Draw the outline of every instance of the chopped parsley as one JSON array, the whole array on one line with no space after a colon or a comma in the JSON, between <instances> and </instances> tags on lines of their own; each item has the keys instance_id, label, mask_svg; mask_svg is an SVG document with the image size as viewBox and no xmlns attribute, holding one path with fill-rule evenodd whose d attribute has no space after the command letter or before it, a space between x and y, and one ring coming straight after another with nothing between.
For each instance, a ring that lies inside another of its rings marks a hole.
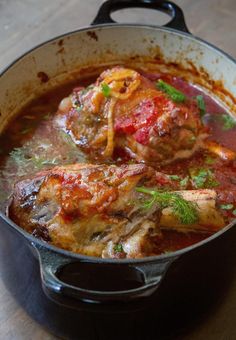
<instances>
[{"instance_id":1,"label":"chopped parsley","mask_svg":"<svg viewBox=\"0 0 236 340\"><path fill-rule=\"evenodd\" d=\"M234 208L234 205L232 204L224 204L220 205L220 208L224 210L230 210Z\"/></svg>"},{"instance_id":2,"label":"chopped parsley","mask_svg":"<svg viewBox=\"0 0 236 340\"><path fill-rule=\"evenodd\" d=\"M190 175L192 182L193 185L197 188L211 188L215 187L219 185L219 182L216 181L214 174L212 171L213 170L203 168L197 169L194 168L189 170Z\"/></svg>"},{"instance_id":3,"label":"chopped parsley","mask_svg":"<svg viewBox=\"0 0 236 340\"><path fill-rule=\"evenodd\" d=\"M233 215L236 216L236 210L235 208L232 212Z\"/></svg>"},{"instance_id":4,"label":"chopped parsley","mask_svg":"<svg viewBox=\"0 0 236 340\"><path fill-rule=\"evenodd\" d=\"M102 92L105 97L109 97L111 93L111 89L108 84L104 83L102 83L101 86Z\"/></svg>"},{"instance_id":5,"label":"chopped parsley","mask_svg":"<svg viewBox=\"0 0 236 340\"><path fill-rule=\"evenodd\" d=\"M186 96L183 93L172 86L163 81L164 80L159 79L157 83L156 84L157 88L161 90L167 94L174 102L178 102L180 103L185 101L186 100Z\"/></svg>"},{"instance_id":6,"label":"chopped parsley","mask_svg":"<svg viewBox=\"0 0 236 340\"><path fill-rule=\"evenodd\" d=\"M115 251L113 252L120 253L124 252L122 244L115 244L113 250Z\"/></svg>"},{"instance_id":7,"label":"chopped parsley","mask_svg":"<svg viewBox=\"0 0 236 340\"><path fill-rule=\"evenodd\" d=\"M206 113L206 107L204 99L202 95L197 95L196 98L198 107L200 111L200 116L203 117Z\"/></svg>"},{"instance_id":8,"label":"chopped parsley","mask_svg":"<svg viewBox=\"0 0 236 340\"><path fill-rule=\"evenodd\" d=\"M137 187L136 190L141 193L147 194L151 196L150 200L145 201L143 207L146 209L150 209L155 203L162 209L169 207L173 208L173 212L182 224L192 224L197 222L198 216L196 208L194 204L184 199L180 194L173 192L168 192L158 191L153 189L149 189L144 187Z\"/></svg>"},{"instance_id":9,"label":"chopped parsley","mask_svg":"<svg viewBox=\"0 0 236 340\"><path fill-rule=\"evenodd\" d=\"M223 114L222 113L221 118L223 122L223 130L229 130L235 127L236 125L236 120L233 118L228 114Z\"/></svg>"}]
</instances>

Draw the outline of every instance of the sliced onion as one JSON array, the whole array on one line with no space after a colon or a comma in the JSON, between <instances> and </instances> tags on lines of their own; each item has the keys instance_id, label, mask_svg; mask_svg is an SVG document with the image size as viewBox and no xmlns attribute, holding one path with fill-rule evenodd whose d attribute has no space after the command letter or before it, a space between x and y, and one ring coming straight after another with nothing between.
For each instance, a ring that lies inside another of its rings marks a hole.
<instances>
[{"instance_id":1,"label":"sliced onion","mask_svg":"<svg viewBox=\"0 0 236 340\"><path fill-rule=\"evenodd\" d=\"M204 145L203 146L204 148L213 153L219 157L224 160L229 161L236 159L236 153L233 151L225 147L224 147L217 143L212 141L205 141Z\"/></svg>"},{"instance_id":2,"label":"sliced onion","mask_svg":"<svg viewBox=\"0 0 236 340\"><path fill-rule=\"evenodd\" d=\"M107 139L107 144L103 154L104 157L111 157L113 153L114 147L114 129L113 118L114 108L117 101L117 100L113 98L112 97L108 103L108 111L107 116L108 120Z\"/></svg>"},{"instance_id":3,"label":"sliced onion","mask_svg":"<svg viewBox=\"0 0 236 340\"><path fill-rule=\"evenodd\" d=\"M67 97L63 99L62 100L59 105L59 110L65 113L69 111L72 107L72 102L70 97Z\"/></svg>"},{"instance_id":4,"label":"sliced onion","mask_svg":"<svg viewBox=\"0 0 236 340\"><path fill-rule=\"evenodd\" d=\"M111 96L120 99L128 99L131 95L138 87L139 86L141 81L140 77L141 77L139 73L133 70L128 69L124 68L116 68L107 72L102 82L106 84L110 87L111 91ZM121 91L125 90L125 92Z\"/></svg>"}]
</instances>

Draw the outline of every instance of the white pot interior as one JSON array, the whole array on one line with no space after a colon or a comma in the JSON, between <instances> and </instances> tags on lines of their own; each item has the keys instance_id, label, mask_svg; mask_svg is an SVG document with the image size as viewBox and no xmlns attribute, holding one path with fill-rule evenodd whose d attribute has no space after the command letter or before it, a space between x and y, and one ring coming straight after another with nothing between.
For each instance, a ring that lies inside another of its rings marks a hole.
<instances>
[{"instance_id":1,"label":"white pot interior","mask_svg":"<svg viewBox=\"0 0 236 340\"><path fill-rule=\"evenodd\" d=\"M69 34L44 44L28 53L13 64L0 78L0 101L1 105L0 114L1 131L13 116L27 103L40 94L68 80L85 76L86 72L91 72L91 68L97 65L115 64L129 62L138 66L140 62L155 61L147 66L149 67L162 70L167 69L173 73L178 74L205 87L221 100L234 112L234 99L236 95L236 66L235 61L220 51L207 44L188 35L164 28L144 26L126 25L107 25L98 27L93 27Z\"/></svg>"}]
</instances>

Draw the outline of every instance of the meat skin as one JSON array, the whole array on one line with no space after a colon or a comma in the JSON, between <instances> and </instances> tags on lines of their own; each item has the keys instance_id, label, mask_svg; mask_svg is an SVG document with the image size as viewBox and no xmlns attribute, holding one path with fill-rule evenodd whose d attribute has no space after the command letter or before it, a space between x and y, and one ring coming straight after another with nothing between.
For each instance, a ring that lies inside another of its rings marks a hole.
<instances>
[{"instance_id":1,"label":"meat skin","mask_svg":"<svg viewBox=\"0 0 236 340\"><path fill-rule=\"evenodd\" d=\"M128 149L131 156L139 161L143 161L151 165L155 162L162 164L171 162L177 158L188 158L198 149L202 146L202 142L207 135L200 118L199 109L195 101L188 99L184 102L176 103L165 93L157 88L154 83L136 71L117 66L103 72L94 84L85 89L75 90L71 95L71 108L63 111L58 110L58 119L64 122L61 127L69 133L76 144L93 158L111 159L116 148ZM104 87L109 89L104 93Z\"/></svg>"},{"instance_id":2,"label":"meat skin","mask_svg":"<svg viewBox=\"0 0 236 340\"><path fill-rule=\"evenodd\" d=\"M111 165L73 164L75 165L60 166L39 173L32 178L18 182L15 186L11 203L8 210L9 217L23 228L35 236L64 249L91 256L119 258L138 258L155 254L153 239L162 239L162 229L171 229L186 232L192 231L201 232L215 232L224 226L224 221L216 206L216 192L212 190L186 190L176 191L176 183L173 183L167 175L163 174L144 164L133 164L117 166ZM147 195L138 191L137 187L155 188L161 192L167 188L174 193L178 193L184 199L195 204L199 215L199 222L192 225L182 225L172 209L168 207L162 210L159 205L153 204L147 211L143 206L143 202L147 199Z\"/></svg>"}]
</instances>

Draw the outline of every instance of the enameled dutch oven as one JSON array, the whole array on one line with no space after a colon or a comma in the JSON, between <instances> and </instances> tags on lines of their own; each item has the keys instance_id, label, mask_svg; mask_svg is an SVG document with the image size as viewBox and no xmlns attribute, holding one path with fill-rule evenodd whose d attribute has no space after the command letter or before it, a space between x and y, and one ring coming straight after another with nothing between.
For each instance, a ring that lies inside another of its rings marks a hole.
<instances>
[{"instance_id":1,"label":"enameled dutch oven","mask_svg":"<svg viewBox=\"0 0 236 340\"><path fill-rule=\"evenodd\" d=\"M170 1L154 0L109 0L102 5L92 25L53 39L33 49L10 65L2 74L0 80L0 98L1 108L0 125L2 130L12 116L34 97L71 78L79 71L94 65L113 64L130 58L141 57L157 58L161 58L170 65L178 67L189 72L197 72L200 79L205 81L209 91L215 90L214 94L224 101L225 105L232 106L236 97L236 61L226 54L208 43L193 36L188 32L181 9ZM156 290L170 265L177 259L199 247L208 246L233 226L233 223L227 225L224 229L205 240L193 246L168 254L140 259L127 259L119 260L90 257L69 252L50 245L35 238L16 225L1 212L0 217L1 237L5 247L10 247L14 253L18 250L13 248L14 241L30 249L28 257L36 257L39 262L43 288L46 294L54 300L60 303L64 303L64 298L68 298L74 306L78 300L93 302L127 301L149 296ZM129 7L145 7L165 12L171 16L171 21L163 27L149 25L125 24L116 24L109 15L114 11Z\"/></svg>"}]
</instances>

